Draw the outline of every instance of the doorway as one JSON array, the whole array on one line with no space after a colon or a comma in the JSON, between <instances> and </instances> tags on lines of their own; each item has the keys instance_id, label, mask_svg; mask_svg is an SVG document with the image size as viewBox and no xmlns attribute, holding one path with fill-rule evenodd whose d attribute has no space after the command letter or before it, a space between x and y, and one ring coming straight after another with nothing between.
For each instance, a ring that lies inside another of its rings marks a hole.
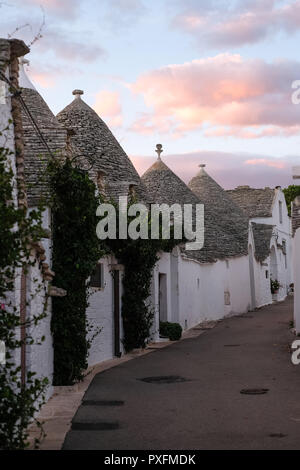
<instances>
[{"instance_id":1,"label":"doorway","mask_svg":"<svg viewBox=\"0 0 300 470\"><path fill-rule=\"evenodd\" d=\"M159 320L160 322L164 322L168 321L167 308L167 275L162 273L159 273Z\"/></svg>"},{"instance_id":2,"label":"doorway","mask_svg":"<svg viewBox=\"0 0 300 470\"><path fill-rule=\"evenodd\" d=\"M253 252L252 245L249 245L248 253L249 255L249 267L250 281L251 301L251 310L255 309L256 305L255 285L254 268L253 256Z\"/></svg>"}]
</instances>

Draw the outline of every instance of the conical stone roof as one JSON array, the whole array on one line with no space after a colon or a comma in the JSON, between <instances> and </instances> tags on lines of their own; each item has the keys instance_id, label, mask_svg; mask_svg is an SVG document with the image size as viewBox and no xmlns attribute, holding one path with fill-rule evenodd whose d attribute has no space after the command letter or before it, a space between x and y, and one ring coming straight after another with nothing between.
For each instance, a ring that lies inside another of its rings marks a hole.
<instances>
[{"instance_id":1,"label":"conical stone roof","mask_svg":"<svg viewBox=\"0 0 300 470\"><path fill-rule=\"evenodd\" d=\"M248 219L240 208L234 202L226 192L214 179L210 177L204 169L205 165L200 165L200 170L196 176L189 182L188 186L204 203L214 222L226 236L224 239L219 241L223 246L223 250L226 256L239 256L248 254L248 244L249 224Z\"/></svg>"},{"instance_id":2,"label":"conical stone roof","mask_svg":"<svg viewBox=\"0 0 300 470\"><path fill-rule=\"evenodd\" d=\"M251 222L254 240L255 250L255 256L257 260L262 263L268 257L270 253L270 249L271 241L273 233L274 226L272 225L263 224Z\"/></svg>"},{"instance_id":3,"label":"conical stone roof","mask_svg":"<svg viewBox=\"0 0 300 470\"><path fill-rule=\"evenodd\" d=\"M24 136L24 173L26 185L28 205L33 206L37 205L41 197L47 193L47 186L45 174L46 163L50 157L48 150L40 137L37 133L27 112L22 107L22 120ZM67 132L59 123L44 100L31 83L25 73L22 65L29 62L21 58L20 63L20 74L19 83L22 93L22 97L30 113L38 127L51 152L58 155L65 150L66 144Z\"/></svg>"},{"instance_id":4,"label":"conical stone roof","mask_svg":"<svg viewBox=\"0 0 300 470\"><path fill-rule=\"evenodd\" d=\"M219 228L211 211L207 210L208 204L202 200L194 193L188 187L165 163L159 159L143 174L142 179L147 189L151 203L166 204L171 205L176 203L181 205L186 204L204 204L204 247L200 250L191 250L185 251L182 246L182 250L187 257L202 262L214 262L218 259L222 259L230 255L224 248L228 235Z\"/></svg>"},{"instance_id":5,"label":"conical stone roof","mask_svg":"<svg viewBox=\"0 0 300 470\"><path fill-rule=\"evenodd\" d=\"M130 185L134 185L138 198L147 201L147 194L138 174L129 158L116 139L108 127L92 108L81 99L82 90L74 90L75 99L57 115L57 119L63 127L75 131L71 140L90 164L90 174L95 182L99 171L104 172L106 189L108 196L116 200L118 196L127 194Z\"/></svg>"}]
</instances>

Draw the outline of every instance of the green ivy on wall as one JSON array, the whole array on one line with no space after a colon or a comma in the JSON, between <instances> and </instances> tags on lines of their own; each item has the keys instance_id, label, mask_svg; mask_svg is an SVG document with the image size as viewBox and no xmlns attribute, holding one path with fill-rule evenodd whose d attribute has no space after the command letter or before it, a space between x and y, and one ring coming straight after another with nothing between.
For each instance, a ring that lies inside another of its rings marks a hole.
<instances>
[{"instance_id":1,"label":"green ivy on wall","mask_svg":"<svg viewBox=\"0 0 300 470\"><path fill-rule=\"evenodd\" d=\"M54 348L54 385L69 385L83 378L83 372L87 366L87 357L90 344L87 338L89 327L86 316L86 311L88 304L88 286L87 281L100 257L104 254L96 234L96 211L99 201L95 195L96 188L86 172L72 165L68 158L63 164L56 160L51 162L48 169L51 192L51 200L53 231L53 269L55 273L55 284L67 291L66 297L53 297L53 305L51 325Z\"/></svg>"},{"instance_id":2,"label":"green ivy on wall","mask_svg":"<svg viewBox=\"0 0 300 470\"><path fill-rule=\"evenodd\" d=\"M86 315L88 303L89 287L87 281L100 258L105 254L113 254L119 262L124 265L122 311L125 350L129 351L135 348L144 347L149 336L153 318L153 313L147 302L149 298L153 268L158 260L159 250L170 251L179 240L130 240L108 239L100 241L95 233L98 220L96 210L101 201L96 195L96 188L89 178L88 173L74 166L68 158L63 164L56 160L51 162L48 169L51 192L51 198L53 233L53 269L55 273L55 284L67 291L67 296L53 298L52 320L51 325L54 347L54 385L69 385L81 379L87 366L87 359L90 343L87 339L88 326ZM149 223L149 235L151 232L151 223ZM132 218L128 218L129 225Z\"/></svg>"},{"instance_id":3,"label":"green ivy on wall","mask_svg":"<svg viewBox=\"0 0 300 470\"><path fill-rule=\"evenodd\" d=\"M170 231L171 235L171 240L166 240L162 239L162 226L160 226L160 238L157 240L151 240L151 220L149 220L148 227L148 239L126 240L119 239L106 241L111 250L120 263L124 265L122 305L122 313L124 337L123 341L126 353L135 348L141 348L145 347L146 340L149 338L154 314L148 302L151 291L151 283L153 272L153 268L159 259L158 254L160 251L169 252L183 240L174 240L172 226ZM128 226L132 220L132 217L128 217ZM130 204L135 202L133 199Z\"/></svg>"},{"instance_id":4,"label":"green ivy on wall","mask_svg":"<svg viewBox=\"0 0 300 470\"><path fill-rule=\"evenodd\" d=\"M39 343L43 338L35 339L30 336L29 332L32 325L36 325L46 316L47 300L47 295L45 295L45 302L40 312L21 323L19 303L14 301L12 294L15 288L15 280L22 270L26 274L35 261L31 256L31 242L36 242L41 239L42 231L41 223L42 217L42 208L28 213L26 208L16 207L13 201L14 185L14 176L9 164L10 159L13 155L6 147L0 147L0 284L0 340L4 342L6 349L6 362L0 366L0 450L19 450L27 447L28 426L43 403L45 391L48 383L47 378L37 378L33 371L26 372L25 385L21 380L21 368L16 362L15 358L20 356L20 349L22 345ZM34 282L31 290L31 298L46 289L45 284ZM25 338L20 341L19 336L20 327L25 329Z\"/></svg>"}]
</instances>

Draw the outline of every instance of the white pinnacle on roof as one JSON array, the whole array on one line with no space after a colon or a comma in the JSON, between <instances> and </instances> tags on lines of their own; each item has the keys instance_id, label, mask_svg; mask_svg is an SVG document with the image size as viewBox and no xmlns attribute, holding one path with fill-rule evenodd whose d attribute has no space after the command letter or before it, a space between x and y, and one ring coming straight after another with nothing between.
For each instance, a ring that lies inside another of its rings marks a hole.
<instances>
[{"instance_id":1,"label":"white pinnacle on roof","mask_svg":"<svg viewBox=\"0 0 300 470\"><path fill-rule=\"evenodd\" d=\"M158 155L158 160L161 160L161 157L160 156L163 151L162 146L162 144L158 144L156 145L156 149L155 151Z\"/></svg>"},{"instance_id":2,"label":"white pinnacle on roof","mask_svg":"<svg viewBox=\"0 0 300 470\"><path fill-rule=\"evenodd\" d=\"M19 84L20 88L24 88L31 89L36 91L36 89L28 77L25 70L24 65L29 65L29 61L23 57L19 58Z\"/></svg>"}]
</instances>

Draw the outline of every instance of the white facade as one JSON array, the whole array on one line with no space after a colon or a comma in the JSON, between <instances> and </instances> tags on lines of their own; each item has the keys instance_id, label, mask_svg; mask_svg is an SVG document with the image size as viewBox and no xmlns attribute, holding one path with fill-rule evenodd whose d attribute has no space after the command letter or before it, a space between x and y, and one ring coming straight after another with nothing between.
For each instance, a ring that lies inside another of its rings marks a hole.
<instances>
[{"instance_id":1,"label":"white facade","mask_svg":"<svg viewBox=\"0 0 300 470\"><path fill-rule=\"evenodd\" d=\"M123 337L123 333L121 312L122 306L122 278L123 274L122 267L118 266L113 256L106 256L98 261L102 266L102 287L91 287L89 295L89 305L86 312L88 322L91 329L89 333L89 337L92 341L88 357L88 365L91 366L106 360L111 359L115 356L115 337L116 333L115 316L115 293L116 286L113 278L116 266L119 271L118 293L119 299L118 317L119 325L119 344L120 352L123 354L124 350L122 341Z\"/></svg>"},{"instance_id":2,"label":"white facade","mask_svg":"<svg viewBox=\"0 0 300 470\"><path fill-rule=\"evenodd\" d=\"M294 325L297 336L300 332L300 261L299 263L300 257L300 228L298 228L294 236Z\"/></svg>"},{"instance_id":3,"label":"white facade","mask_svg":"<svg viewBox=\"0 0 300 470\"><path fill-rule=\"evenodd\" d=\"M262 224L273 225L273 232L270 244L270 254L266 260L262 263L257 263L255 279L256 279L256 306L259 307L267 304L271 302L269 289L270 287L270 279L278 280L280 284L279 292L273 296L273 300L284 300L288 292L293 279L292 252L292 236L291 221L288 212L284 194L279 187L275 189L275 194L272 206L272 217L260 217L252 218L251 221Z\"/></svg>"}]
</instances>

